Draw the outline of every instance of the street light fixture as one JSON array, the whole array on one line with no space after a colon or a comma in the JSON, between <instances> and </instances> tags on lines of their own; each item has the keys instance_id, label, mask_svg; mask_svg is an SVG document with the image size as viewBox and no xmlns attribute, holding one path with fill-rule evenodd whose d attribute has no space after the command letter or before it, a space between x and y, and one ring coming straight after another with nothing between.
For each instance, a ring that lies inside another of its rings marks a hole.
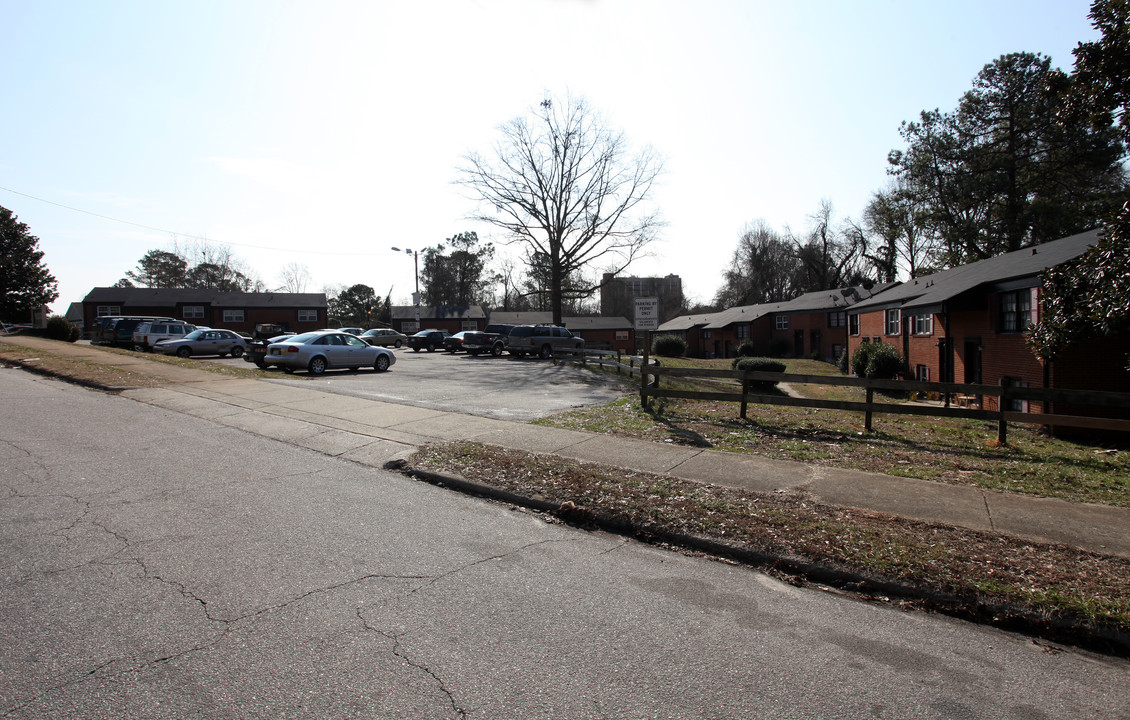
<instances>
[{"instance_id":1,"label":"street light fixture","mask_svg":"<svg viewBox=\"0 0 1130 720\"><path fill-rule=\"evenodd\" d=\"M421 329L420 324L420 297L419 282L418 251L406 248L402 251L414 257L415 279L415 289L414 297L416 329L418 331ZM391 249L397 252L402 252L401 248L393 246Z\"/></svg>"}]
</instances>

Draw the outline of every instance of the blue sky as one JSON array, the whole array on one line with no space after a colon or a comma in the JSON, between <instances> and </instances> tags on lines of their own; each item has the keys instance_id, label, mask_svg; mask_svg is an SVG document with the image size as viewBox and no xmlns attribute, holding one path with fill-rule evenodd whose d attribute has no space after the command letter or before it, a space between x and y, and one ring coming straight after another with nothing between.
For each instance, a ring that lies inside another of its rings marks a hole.
<instances>
[{"instance_id":1,"label":"blue sky","mask_svg":"<svg viewBox=\"0 0 1130 720\"><path fill-rule=\"evenodd\" d=\"M0 0L5 37L0 46L0 203L28 223L61 287L55 310L123 277L146 251L197 238L228 245L267 286L280 286L282 267L298 262L311 272L310 292L331 285L363 283L406 304L413 286L412 259L390 247L423 249L462 231L492 232L465 219L474 207L452 183L463 154L489 150L500 124L526 112L546 95L580 94L637 145L650 144L666 158L666 173L653 198L668 223L651 256L632 266L631 275L682 275L686 295L710 301L743 227L753 220L802 231L824 198L832 202L837 218L859 218L871 194L885 185L887 151L902 147L897 127L924 109L952 110L981 67L1009 51L1042 52L1070 71L1075 43L1096 38L1084 0L869 1L457 0L428 2L235 0Z\"/></svg>"}]
</instances>

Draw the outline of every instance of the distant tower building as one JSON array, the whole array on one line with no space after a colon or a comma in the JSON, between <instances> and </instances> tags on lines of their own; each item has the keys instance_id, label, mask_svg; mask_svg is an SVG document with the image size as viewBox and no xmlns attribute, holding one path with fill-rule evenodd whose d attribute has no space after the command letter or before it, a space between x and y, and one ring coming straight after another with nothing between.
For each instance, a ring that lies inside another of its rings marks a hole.
<instances>
[{"instance_id":1,"label":"distant tower building","mask_svg":"<svg viewBox=\"0 0 1130 720\"><path fill-rule=\"evenodd\" d=\"M677 275L644 278L634 277L617 277L611 273L604 273L601 288L601 315L605 317L614 317L621 316L630 320L634 319L634 297L659 297L660 323L665 322L679 315L683 304L683 296L681 278Z\"/></svg>"}]
</instances>

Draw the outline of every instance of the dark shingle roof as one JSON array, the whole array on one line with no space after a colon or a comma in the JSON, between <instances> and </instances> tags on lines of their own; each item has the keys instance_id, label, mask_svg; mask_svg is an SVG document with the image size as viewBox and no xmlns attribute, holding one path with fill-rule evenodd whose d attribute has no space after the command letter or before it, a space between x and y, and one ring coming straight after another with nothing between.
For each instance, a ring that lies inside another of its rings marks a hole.
<instances>
[{"instance_id":1,"label":"dark shingle roof","mask_svg":"<svg viewBox=\"0 0 1130 720\"><path fill-rule=\"evenodd\" d=\"M1031 287L1038 283L1039 274L1048 268L1062 264L1080 255L1097 242L1100 236L1099 229L1049 242L957 267L903 283L853 307L853 311L865 312L897 307L925 311L929 309L940 309L943 303L971 290L990 287L1011 281L1025 281Z\"/></svg>"},{"instance_id":2,"label":"dark shingle roof","mask_svg":"<svg viewBox=\"0 0 1130 720\"><path fill-rule=\"evenodd\" d=\"M124 288L96 287L85 297L83 302L92 303L115 304L125 306L173 306L183 303L207 304L216 307L229 307L248 308L252 307L321 308L328 307L325 293L235 293L196 289L176 288Z\"/></svg>"},{"instance_id":3,"label":"dark shingle roof","mask_svg":"<svg viewBox=\"0 0 1130 720\"><path fill-rule=\"evenodd\" d=\"M574 331L595 330L615 330L632 329L632 322L622 317L578 316L562 317L562 325ZM493 311L490 315L490 324L524 325L535 324L552 324L552 313L539 311L514 312L508 311Z\"/></svg>"},{"instance_id":4,"label":"dark shingle roof","mask_svg":"<svg viewBox=\"0 0 1130 720\"><path fill-rule=\"evenodd\" d=\"M449 319L453 320L472 319L485 319L485 314L481 307L476 305L468 306L420 306L420 319ZM410 305L408 306L392 306L391 311L392 318L398 320L415 320L416 306Z\"/></svg>"},{"instance_id":5,"label":"dark shingle roof","mask_svg":"<svg viewBox=\"0 0 1130 720\"><path fill-rule=\"evenodd\" d=\"M875 286L869 289L862 286L833 290L825 290L806 293L788 301L734 307L715 313L680 316L660 325L659 331L685 331L697 326L707 329L720 329L736 324L751 322L770 314L785 314L828 311L847 308L897 284L890 283Z\"/></svg>"}]
</instances>

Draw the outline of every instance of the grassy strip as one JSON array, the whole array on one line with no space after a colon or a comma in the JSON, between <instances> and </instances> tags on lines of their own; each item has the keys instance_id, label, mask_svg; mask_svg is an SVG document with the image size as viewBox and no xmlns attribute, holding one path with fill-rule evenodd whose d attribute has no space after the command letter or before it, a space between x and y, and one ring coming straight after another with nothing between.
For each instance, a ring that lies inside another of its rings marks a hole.
<instances>
[{"instance_id":1,"label":"grassy strip","mask_svg":"<svg viewBox=\"0 0 1130 720\"><path fill-rule=\"evenodd\" d=\"M909 416L876 415L874 432L865 432L863 414L831 410L750 405L747 419L740 419L736 403L668 399L653 401L650 412L641 408L636 395L608 405L587 408L538 420L537 424L697 446L838 467L1092 503L1130 507L1130 454L1123 445L1079 442L1044 436L1031 426L1010 426L1008 447L997 446L995 424L979 421ZM789 372L800 374L836 374L833 365L811 361L787 361ZM841 400L844 387L808 385L794 388L810 396ZM686 367L728 366L730 360L676 360L663 360L666 365ZM703 389L689 379L680 379L687 389Z\"/></svg>"},{"instance_id":2,"label":"grassy strip","mask_svg":"<svg viewBox=\"0 0 1130 720\"><path fill-rule=\"evenodd\" d=\"M22 367L31 371L102 389L113 389L125 387L157 387L168 384L169 380L114 365L109 357L107 362L94 361L48 350L19 345L9 340L0 345L0 361L8 365ZM265 377L264 371L230 367L172 356L156 355L144 355L145 360L212 372L222 375L236 377ZM100 351L132 357L139 356L134 351L102 347Z\"/></svg>"},{"instance_id":3,"label":"grassy strip","mask_svg":"<svg viewBox=\"0 0 1130 720\"><path fill-rule=\"evenodd\" d=\"M1018 625L1056 636L1055 627L1075 628L1058 639L1117 637L1130 649L1130 560L1100 555L1065 546L1030 543L1015 538L906 519L875 512L828 506L788 493L763 494L707 485L661 476L460 442L422 448L410 462L415 466L472 478L520 495L575 505L583 514L645 530L649 528L735 543L772 557L789 558L923 589L923 598L933 594L959 599L955 605L921 600L927 606L984 619L984 608L994 608L989 619L1003 625Z\"/></svg>"}]
</instances>

